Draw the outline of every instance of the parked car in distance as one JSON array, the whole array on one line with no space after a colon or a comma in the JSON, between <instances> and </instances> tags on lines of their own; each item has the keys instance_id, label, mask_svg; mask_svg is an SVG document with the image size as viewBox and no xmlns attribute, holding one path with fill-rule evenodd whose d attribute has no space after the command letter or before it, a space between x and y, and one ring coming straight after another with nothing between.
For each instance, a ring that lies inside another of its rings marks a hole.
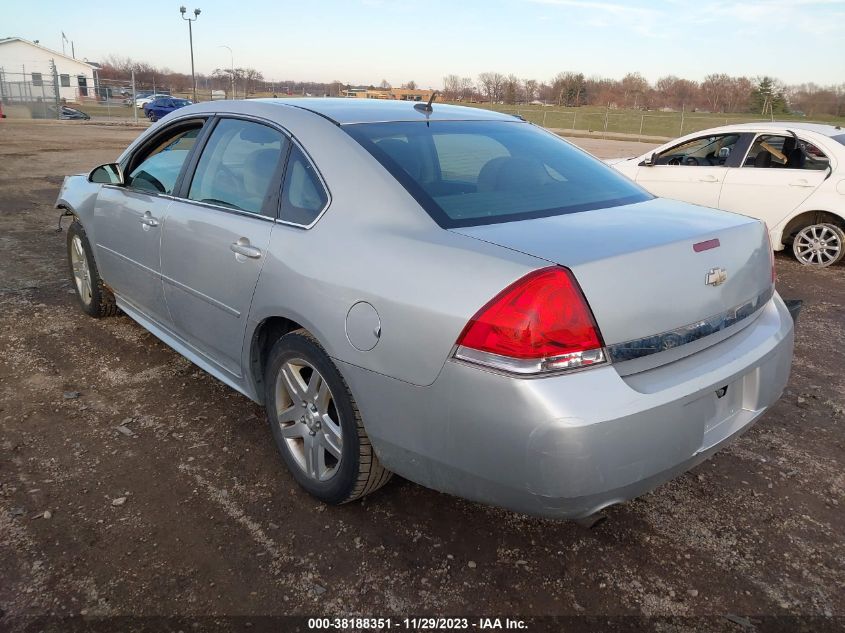
<instances>
[{"instance_id":1,"label":"parked car in distance","mask_svg":"<svg viewBox=\"0 0 845 633\"><path fill-rule=\"evenodd\" d=\"M705 459L751 426L778 399L788 380L793 348L793 320L775 289L773 256L764 224L752 218L658 198L554 134L505 114L468 107L368 100L302 98L209 102L184 107L141 135L112 163L64 180L56 205L73 213L67 243L70 273L82 310L95 318L123 312L200 367L266 408L273 438L292 476L306 490L327 504L352 501L383 486L393 472L430 488L536 515L575 519L644 493Z\"/></svg>"},{"instance_id":2,"label":"parked car in distance","mask_svg":"<svg viewBox=\"0 0 845 633\"><path fill-rule=\"evenodd\" d=\"M169 98L171 95L164 93L152 93L142 96L136 96L135 103L137 108L142 109L149 103L157 99L162 98Z\"/></svg>"},{"instance_id":3,"label":"parked car in distance","mask_svg":"<svg viewBox=\"0 0 845 633\"><path fill-rule=\"evenodd\" d=\"M845 133L839 126L794 122L763 122L724 126L689 134L635 158L605 161L656 195L745 214L767 222L774 250L790 249L801 264L817 267L829 266L841 260L845 252Z\"/></svg>"},{"instance_id":4,"label":"parked car in distance","mask_svg":"<svg viewBox=\"0 0 845 633\"><path fill-rule=\"evenodd\" d=\"M192 104L191 100L169 97L160 97L144 105L143 109L146 116L153 122L178 109Z\"/></svg>"},{"instance_id":5,"label":"parked car in distance","mask_svg":"<svg viewBox=\"0 0 845 633\"><path fill-rule=\"evenodd\" d=\"M59 107L57 118L61 120L90 120L90 115L78 109L63 105ZM49 107L54 116L56 115L56 107Z\"/></svg>"}]
</instances>

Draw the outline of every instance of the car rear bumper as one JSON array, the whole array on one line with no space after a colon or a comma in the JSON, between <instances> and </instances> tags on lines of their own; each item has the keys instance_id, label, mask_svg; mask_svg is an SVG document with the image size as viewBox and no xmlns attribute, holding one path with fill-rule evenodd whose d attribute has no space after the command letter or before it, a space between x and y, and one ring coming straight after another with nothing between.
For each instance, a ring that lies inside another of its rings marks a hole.
<instances>
[{"instance_id":1,"label":"car rear bumper","mask_svg":"<svg viewBox=\"0 0 845 633\"><path fill-rule=\"evenodd\" d=\"M789 378L793 344L793 320L777 294L747 328L705 350L661 367L624 377L611 365L539 379L516 378L455 361L448 361L435 382L427 387L418 387L343 363L338 363L357 400L374 448L384 465L403 477L440 491L526 513L557 518L578 518L644 493L694 466L750 427L780 396ZM728 388L721 398L717 390Z\"/></svg>"}]
</instances>

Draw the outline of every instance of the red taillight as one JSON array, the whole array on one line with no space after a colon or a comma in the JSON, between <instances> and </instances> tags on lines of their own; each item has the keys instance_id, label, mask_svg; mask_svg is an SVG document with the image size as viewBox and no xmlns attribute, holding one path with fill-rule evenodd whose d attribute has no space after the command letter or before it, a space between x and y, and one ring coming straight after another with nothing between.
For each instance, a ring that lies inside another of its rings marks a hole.
<instances>
[{"instance_id":1,"label":"red taillight","mask_svg":"<svg viewBox=\"0 0 845 633\"><path fill-rule=\"evenodd\" d=\"M458 339L456 356L462 359L519 373L528 374L593 365L604 361L603 343L594 319L580 288L569 270L556 266L532 272L508 287L486 305L471 319Z\"/></svg>"}]
</instances>

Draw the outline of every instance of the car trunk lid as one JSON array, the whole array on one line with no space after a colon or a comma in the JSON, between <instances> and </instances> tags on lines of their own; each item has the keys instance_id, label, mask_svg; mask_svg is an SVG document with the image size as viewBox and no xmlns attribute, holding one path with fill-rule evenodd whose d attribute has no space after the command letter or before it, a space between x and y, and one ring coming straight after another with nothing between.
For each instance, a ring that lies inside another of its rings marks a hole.
<instances>
[{"instance_id":1,"label":"car trunk lid","mask_svg":"<svg viewBox=\"0 0 845 633\"><path fill-rule=\"evenodd\" d=\"M748 318L772 295L771 255L763 224L748 217L663 199L656 199L631 205L520 221L458 228L449 230L568 267L574 273L591 307L604 340L615 362L633 360L689 344L690 353L723 339L725 330L735 331L751 322ZM638 369L645 369L678 357L678 349L645 363L639 361Z\"/></svg>"}]
</instances>

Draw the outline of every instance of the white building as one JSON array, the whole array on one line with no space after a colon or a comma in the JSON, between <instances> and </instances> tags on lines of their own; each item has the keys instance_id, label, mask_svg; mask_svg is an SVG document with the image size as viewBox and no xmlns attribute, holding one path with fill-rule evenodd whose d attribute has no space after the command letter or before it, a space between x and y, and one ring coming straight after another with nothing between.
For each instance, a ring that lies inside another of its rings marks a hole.
<instances>
[{"instance_id":1,"label":"white building","mask_svg":"<svg viewBox=\"0 0 845 633\"><path fill-rule=\"evenodd\" d=\"M53 100L53 79L51 67L51 60L55 63L59 87L59 97L69 102L78 102L90 99L96 99L96 65L72 57L18 37L0 38L0 98L12 101L22 101Z\"/></svg>"}]
</instances>

